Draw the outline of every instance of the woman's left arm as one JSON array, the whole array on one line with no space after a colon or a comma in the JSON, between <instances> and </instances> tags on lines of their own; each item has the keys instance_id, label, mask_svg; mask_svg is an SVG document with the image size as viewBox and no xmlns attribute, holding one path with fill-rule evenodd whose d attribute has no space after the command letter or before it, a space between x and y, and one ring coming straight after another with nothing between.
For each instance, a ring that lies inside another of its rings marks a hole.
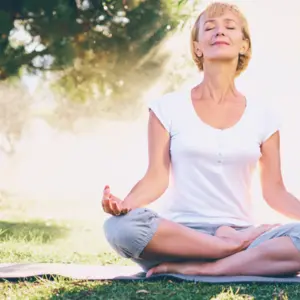
<instances>
[{"instance_id":1,"label":"woman's left arm","mask_svg":"<svg viewBox=\"0 0 300 300\"><path fill-rule=\"evenodd\" d=\"M280 134L278 130L268 139L263 143L261 147L262 155L260 160L261 180L262 190L263 196L265 200L271 208L284 215L290 218L300 220L300 200L299 200L286 190L282 176L281 168L280 147Z\"/></svg>"}]
</instances>

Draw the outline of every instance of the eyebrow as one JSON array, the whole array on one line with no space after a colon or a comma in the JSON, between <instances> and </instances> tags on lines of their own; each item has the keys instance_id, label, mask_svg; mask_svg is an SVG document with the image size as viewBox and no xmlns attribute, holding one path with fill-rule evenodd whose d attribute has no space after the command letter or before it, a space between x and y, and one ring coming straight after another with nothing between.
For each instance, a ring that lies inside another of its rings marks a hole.
<instances>
[{"instance_id":1,"label":"eyebrow","mask_svg":"<svg viewBox=\"0 0 300 300\"><path fill-rule=\"evenodd\" d=\"M234 19L226 18L225 21L228 22L233 22L237 23ZM205 21L204 24L205 25L207 23L211 22L215 22L215 19L209 19Z\"/></svg>"}]
</instances>

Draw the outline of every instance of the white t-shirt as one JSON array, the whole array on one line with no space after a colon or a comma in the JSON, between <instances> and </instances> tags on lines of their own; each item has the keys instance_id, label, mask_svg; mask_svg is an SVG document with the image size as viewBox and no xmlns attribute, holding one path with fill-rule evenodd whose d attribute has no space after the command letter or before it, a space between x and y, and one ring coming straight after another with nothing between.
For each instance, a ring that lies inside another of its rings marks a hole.
<instances>
[{"instance_id":1,"label":"white t-shirt","mask_svg":"<svg viewBox=\"0 0 300 300\"><path fill-rule=\"evenodd\" d=\"M203 223L218 224L251 225L253 221L250 189L253 172L261 155L260 145L279 129L279 121L276 114L265 105L247 99L247 104L243 116L234 126L223 130L215 128L203 122L196 113L189 92L184 91L169 93L160 98L150 102L149 107L155 114L169 133L170 137L171 173L171 183L162 200L164 204L163 209L159 212L164 218L181 223Z\"/></svg>"}]
</instances>

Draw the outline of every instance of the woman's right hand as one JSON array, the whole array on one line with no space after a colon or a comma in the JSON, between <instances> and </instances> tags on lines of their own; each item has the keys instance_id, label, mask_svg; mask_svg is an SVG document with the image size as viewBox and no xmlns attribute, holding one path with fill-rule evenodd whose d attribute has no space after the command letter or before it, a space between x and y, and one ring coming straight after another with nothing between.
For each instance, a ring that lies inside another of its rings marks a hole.
<instances>
[{"instance_id":1,"label":"woman's right hand","mask_svg":"<svg viewBox=\"0 0 300 300\"><path fill-rule=\"evenodd\" d=\"M103 193L102 201L102 205L104 212L108 213L115 216L119 216L120 215L125 214L131 209L124 207L123 201L117 197L111 194L109 186L105 186Z\"/></svg>"}]
</instances>

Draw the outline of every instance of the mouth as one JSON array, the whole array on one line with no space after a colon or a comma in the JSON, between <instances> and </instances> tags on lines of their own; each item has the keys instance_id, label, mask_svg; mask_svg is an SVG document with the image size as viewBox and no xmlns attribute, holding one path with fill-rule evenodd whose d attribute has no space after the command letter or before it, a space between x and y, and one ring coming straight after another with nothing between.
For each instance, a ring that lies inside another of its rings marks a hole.
<instances>
[{"instance_id":1,"label":"mouth","mask_svg":"<svg viewBox=\"0 0 300 300\"><path fill-rule=\"evenodd\" d=\"M229 43L222 41L217 41L219 42L215 42L211 45L229 45Z\"/></svg>"}]
</instances>

